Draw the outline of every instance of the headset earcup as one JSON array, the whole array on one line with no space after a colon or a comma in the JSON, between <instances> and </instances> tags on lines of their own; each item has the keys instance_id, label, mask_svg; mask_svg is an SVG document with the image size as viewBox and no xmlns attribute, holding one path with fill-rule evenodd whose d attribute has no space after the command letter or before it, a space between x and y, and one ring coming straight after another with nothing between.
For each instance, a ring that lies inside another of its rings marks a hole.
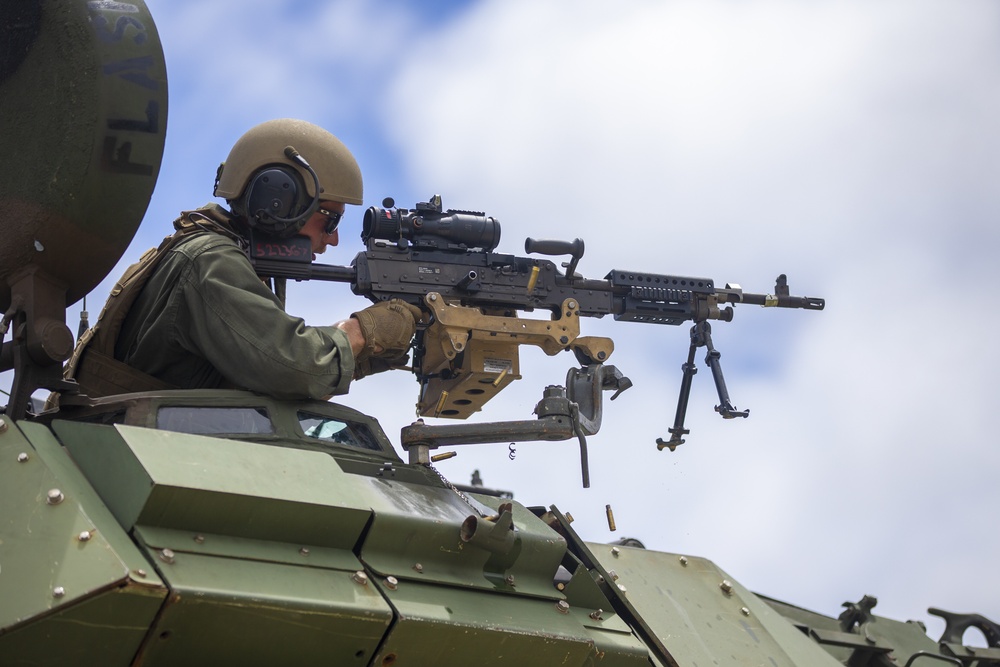
<instances>
[{"instance_id":1,"label":"headset earcup","mask_svg":"<svg viewBox=\"0 0 1000 667\"><path fill-rule=\"evenodd\" d=\"M245 214L251 227L259 226L268 232L277 233L283 231L288 224L277 219L294 218L304 211L308 199L302 179L294 169L282 166L271 166L259 171L249 180L244 197Z\"/></svg>"}]
</instances>

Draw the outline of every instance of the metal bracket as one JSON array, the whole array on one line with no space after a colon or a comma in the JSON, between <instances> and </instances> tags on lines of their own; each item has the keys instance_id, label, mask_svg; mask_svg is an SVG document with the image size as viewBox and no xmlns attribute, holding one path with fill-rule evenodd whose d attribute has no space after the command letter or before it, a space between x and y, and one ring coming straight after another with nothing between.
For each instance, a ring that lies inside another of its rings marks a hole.
<instances>
[{"instance_id":1,"label":"metal bracket","mask_svg":"<svg viewBox=\"0 0 1000 667\"><path fill-rule=\"evenodd\" d=\"M485 314L479 309L446 302L440 293L430 292L423 299L433 316L434 322L421 333L423 353L416 361L417 374L422 384L417 406L418 415L464 419L481 410L483 405L513 381L521 378L519 364L519 345L535 345L551 356L569 348L579 358L603 363L615 349L612 339L597 337L580 337L579 304L575 299L564 299L559 315L549 320L535 320L511 316Z\"/></svg>"},{"instance_id":2,"label":"metal bracket","mask_svg":"<svg viewBox=\"0 0 1000 667\"><path fill-rule=\"evenodd\" d=\"M567 395L570 401L576 403L579 408L579 422L585 435L595 435L601 427L603 411L602 391L615 391L609 400L614 400L623 392L633 386L631 380L623 375L615 366L606 366L602 364L591 364L578 368L572 368L568 371L566 381Z\"/></svg>"},{"instance_id":3,"label":"metal bracket","mask_svg":"<svg viewBox=\"0 0 1000 667\"><path fill-rule=\"evenodd\" d=\"M424 372L438 372L464 350L473 332L480 332L502 340L509 340L519 345L529 344L540 347L547 355L552 356L566 349L575 349L575 342L580 335L579 304L575 299L564 299L559 315L549 320L536 320L517 317L484 314L480 309L448 303L438 292L430 292L425 297L425 303L434 316L435 322L429 327L425 336L425 344L429 349L431 340L437 343L441 350L428 351ZM613 350L613 343L609 338L586 338L583 344L588 355L593 355L597 361L605 362Z\"/></svg>"},{"instance_id":4,"label":"metal bracket","mask_svg":"<svg viewBox=\"0 0 1000 667\"><path fill-rule=\"evenodd\" d=\"M429 425L420 420L401 429L400 441L403 448L408 451L410 464L431 464L431 450L441 447L502 442L507 443L544 440L549 441L567 440L575 435L580 444L582 482L584 488L590 488L589 465L586 436L596 434L601 424L601 391L616 390L615 397L632 385L615 367L596 364L582 369L571 369L567 381L571 383L573 395L584 403L584 408L567 396L566 388L554 385L545 388L542 399L534 407L538 419L467 424Z\"/></svg>"},{"instance_id":5,"label":"metal bracket","mask_svg":"<svg viewBox=\"0 0 1000 667\"><path fill-rule=\"evenodd\" d=\"M979 614L966 614L950 612L934 607L928 609L928 613L944 619L946 626L939 641L942 652L959 660L964 664L974 663L979 666L1000 664L1000 625ZM981 631L987 642L987 648L969 646L963 644L963 636L969 628L976 628Z\"/></svg>"},{"instance_id":6,"label":"metal bracket","mask_svg":"<svg viewBox=\"0 0 1000 667\"><path fill-rule=\"evenodd\" d=\"M66 288L36 266L30 265L7 280L11 289L11 305L3 317L3 334L12 326L13 330L11 340L3 344L0 353L0 371L15 369L10 398L5 413L15 419L20 419L27 414L33 392L42 388L57 391L76 391L76 382L62 380L62 363L71 356L74 344L73 334L65 324Z\"/></svg>"}]
</instances>

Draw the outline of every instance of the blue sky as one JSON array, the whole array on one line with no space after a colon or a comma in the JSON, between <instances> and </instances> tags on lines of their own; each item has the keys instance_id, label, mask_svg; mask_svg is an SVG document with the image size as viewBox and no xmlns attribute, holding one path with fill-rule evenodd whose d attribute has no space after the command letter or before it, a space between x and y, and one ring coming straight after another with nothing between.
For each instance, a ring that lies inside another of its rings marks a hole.
<instances>
[{"instance_id":1,"label":"blue sky","mask_svg":"<svg viewBox=\"0 0 1000 667\"><path fill-rule=\"evenodd\" d=\"M614 362L636 385L605 410L604 429L591 439L592 489L581 490L576 443L521 444L512 463L505 445L466 448L438 469L459 482L480 468L487 485L514 490L523 504L554 504L573 513L583 537L597 542L632 534L656 549L709 557L751 589L830 615L868 592L880 598L876 613L927 622L935 639L942 626L924 612L929 605L1000 618L996 508L1000 502L994 417L1000 362L993 340L1000 318L990 300L1000 246L1000 6L993 2L778 0L680 2L505 0L454 3L149 0L167 58L170 98L167 145L157 190L122 267L167 234L177 212L209 202L215 169L247 128L274 117L300 117L326 127L352 148L365 174L366 206L390 194L403 206L440 192L446 206L487 211L503 222L502 252L521 253L525 236L587 239L580 272L597 279L613 268L709 277L763 293L785 272L794 293L828 298L826 312L773 312L745 306L714 331L735 405L752 409L751 419L725 423L716 416L710 373L702 366L692 393L689 442L673 454L655 450L672 418L687 341L686 329L584 321L584 333L615 338ZM522 350L523 380L489 405L481 420L527 419L545 384L561 383L573 359ZM378 416L393 441L412 418L417 383L401 372L360 382L343 402ZM289 309L316 324L332 322L365 305L342 285L293 285ZM346 264L359 248L361 207L350 210L340 244L323 261ZM603 505L613 505L619 531L608 533ZM87 304L95 314L108 289L105 282Z\"/></svg>"}]
</instances>

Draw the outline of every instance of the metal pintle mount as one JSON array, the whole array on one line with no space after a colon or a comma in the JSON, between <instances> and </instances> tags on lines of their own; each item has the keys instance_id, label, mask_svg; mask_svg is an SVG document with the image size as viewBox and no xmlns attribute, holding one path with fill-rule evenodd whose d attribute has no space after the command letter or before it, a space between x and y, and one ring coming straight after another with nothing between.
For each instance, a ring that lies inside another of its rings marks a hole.
<instances>
[{"instance_id":1,"label":"metal pintle mount","mask_svg":"<svg viewBox=\"0 0 1000 667\"><path fill-rule=\"evenodd\" d=\"M465 419L482 409L483 405L516 379L521 379L518 346L532 344L551 356L565 350L573 350L578 357L602 363L613 353L614 345L612 339L597 337L580 337L579 305L574 299L565 299L559 314L548 320L540 320L484 314L480 309L447 303L440 293L430 291L425 298L425 303L433 314L434 322L422 335L425 351L418 363L418 375L422 380L421 392L417 406L419 416Z\"/></svg>"},{"instance_id":2,"label":"metal pintle mount","mask_svg":"<svg viewBox=\"0 0 1000 667\"><path fill-rule=\"evenodd\" d=\"M570 370L567 381L571 390L555 385L545 388L542 399L534 406L537 419L467 424L429 425L419 420L401 430L401 446L409 452L409 463L429 465L434 459L429 452L438 447L502 442L545 441L565 440L576 436L580 444L582 481L585 489L590 486L588 457L586 436L596 434L600 427L602 411L601 405L602 391L615 391L613 398L632 385L614 366L594 365Z\"/></svg>"}]
</instances>

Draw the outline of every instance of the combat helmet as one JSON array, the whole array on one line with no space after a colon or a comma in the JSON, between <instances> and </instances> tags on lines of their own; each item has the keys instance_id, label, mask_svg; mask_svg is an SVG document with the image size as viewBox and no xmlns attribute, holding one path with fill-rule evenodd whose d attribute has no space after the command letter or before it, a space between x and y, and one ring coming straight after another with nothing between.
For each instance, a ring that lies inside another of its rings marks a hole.
<instances>
[{"instance_id":1,"label":"combat helmet","mask_svg":"<svg viewBox=\"0 0 1000 667\"><path fill-rule=\"evenodd\" d=\"M320 200L359 204L363 201L362 177L357 162L347 147L331 133L309 122L293 119L277 119L262 123L250 129L238 140L218 170L214 194L227 200L237 215L244 218L250 226L278 236L289 236L299 231Z\"/></svg>"}]
</instances>

